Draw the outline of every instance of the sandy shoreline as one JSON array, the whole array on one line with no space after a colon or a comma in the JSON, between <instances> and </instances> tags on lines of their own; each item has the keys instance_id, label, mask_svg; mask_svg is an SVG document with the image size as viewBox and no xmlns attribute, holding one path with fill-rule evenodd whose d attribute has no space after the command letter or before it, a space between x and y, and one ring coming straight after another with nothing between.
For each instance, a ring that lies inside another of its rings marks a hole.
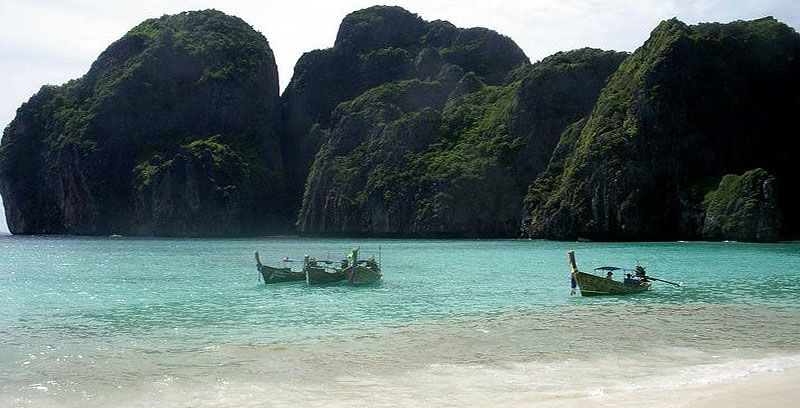
<instances>
[{"instance_id":1,"label":"sandy shoreline","mask_svg":"<svg viewBox=\"0 0 800 408\"><path fill-rule=\"evenodd\" d=\"M405 387L386 393L376 392L383 387L379 378L370 378L359 383L340 382L341 387L330 389L319 385L300 390L284 383L261 388L252 383L220 388L220 384L212 381L200 393L196 388L197 384L186 384L189 388L182 388L178 379L162 383L160 388L146 392L131 390L114 395L94 395L90 392L77 400L55 395L40 395L36 398L5 398L6 406L65 407L94 407L109 406L111 401L120 408L149 406L190 407L212 406L219 407L291 407L296 406L319 407L348 407L359 406L392 407L398 406L435 407L494 406L498 407L581 408L619 407L626 408L745 408L800 407L800 367L786 370L756 373L739 378L712 383L662 388L645 387L629 391L597 392L586 393L586 384L576 377L575 387L582 390L556 394L533 392L523 385L516 390L505 392L467 385L463 387L447 382L447 378L437 378L444 383L429 382L424 378L411 379L411 383L421 380L427 384L421 387ZM50 385L38 384L40 389Z\"/></svg>"},{"instance_id":2,"label":"sandy shoreline","mask_svg":"<svg viewBox=\"0 0 800 408\"><path fill-rule=\"evenodd\" d=\"M589 396L577 398L558 398L545 402L529 401L530 406L549 407L644 407L695 408L742 408L773 407L800 407L800 367L790 370L752 374L744 377L711 384L690 386L659 390L645 390L596 396Z\"/></svg>"},{"instance_id":3,"label":"sandy shoreline","mask_svg":"<svg viewBox=\"0 0 800 408\"><path fill-rule=\"evenodd\" d=\"M729 407L800 407L800 368L778 372L760 373L743 378L701 388L695 391L695 398L682 406L694 408Z\"/></svg>"}]
</instances>

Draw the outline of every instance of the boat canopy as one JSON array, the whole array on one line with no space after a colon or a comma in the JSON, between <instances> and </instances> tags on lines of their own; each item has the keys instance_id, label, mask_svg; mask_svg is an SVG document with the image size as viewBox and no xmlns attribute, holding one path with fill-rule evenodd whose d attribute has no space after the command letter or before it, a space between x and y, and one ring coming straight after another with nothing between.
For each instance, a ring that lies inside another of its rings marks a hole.
<instances>
[{"instance_id":1,"label":"boat canopy","mask_svg":"<svg viewBox=\"0 0 800 408\"><path fill-rule=\"evenodd\" d=\"M636 272L636 268L634 267L628 267L608 266L604 266L600 267L594 268L594 271L598 272L600 271L604 272L617 271L622 271L626 273L631 273Z\"/></svg>"}]
</instances>

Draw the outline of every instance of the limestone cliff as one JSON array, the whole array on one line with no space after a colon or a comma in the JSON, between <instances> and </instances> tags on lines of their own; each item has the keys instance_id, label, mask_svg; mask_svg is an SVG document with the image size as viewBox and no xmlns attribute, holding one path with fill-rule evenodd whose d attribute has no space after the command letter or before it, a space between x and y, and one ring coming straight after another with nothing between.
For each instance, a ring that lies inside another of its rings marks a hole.
<instances>
[{"instance_id":1,"label":"limestone cliff","mask_svg":"<svg viewBox=\"0 0 800 408\"><path fill-rule=\"evenodd\" d=\"M287 222L286 203L276 198L284 186L276 66L268 41L243 21L214 10L183 13L145 21L108 47L85 75L62 86L45 86L18 110L16 118L5 131L0 150L0 184L11 232L18 234L66 233L75 234L218 235L262 233Z\"/></svg>"},{"instance_id":2,"label":"limestone cliff","mask_svg":"<svg viewBox=\"0 0 800 408\"><path fill-rule=\"evenodd\" d=\"M529 182L544 166L563 127L587 114L605 81L626 54L584 49L556 55L532 66L521 64L506 74L508 82L497 85L488 84L481 75L449 63L440 66L436 77L391 82L371 89L356 98L340 104L333 113L331 124L315 126L312 131L324 141L309 174L298 225L305 234L360 235L517 237L521 219L522 197Z\"/></svg>"},{"instance_id":3,"label":"limestone cliff","mask_svg":"<svg viewBox=\"0 0 800 408\"><path fill-rule=\"evenodd\" d=\"M525 230L529 236L562 239L586 238L623 240L646 239L697 239L703 228L703 199L724 174L738 173L761 166L775 176L780 195L779 206L783 209L795 208L800 202L800 196L791 185L799 174L793 162L800 152L800 142L793 135L794 123L800 112L800 37L795 31L771 18L757 20L688 26L674 19L661 23L642 46L623 62L603 90L591 113L579 129L571 128L563 135L560 144L566 153L551 160L548 169L529 189ZM798 231L798 217L786 216L783 225L784 231Z\"/></svg>"},{"instance_id":4,"label":"limestone cliff","mask_svg":"<svg viewBox=\"0 0 800 408\"><path fill-rule=\"evenodd\" d=\"M704 203L706 210L704 217L702 237L710 240L729 239L744 241L774 241L778 238L781 222L781 216L775 189L775 177L771 176L763 169L753 169L741 175L724 175L717 189L707 194Z\"/></svg>"},{"instance_id":5,"label":"limestone cliff","mask_svg":"<svg viewBox=\"0 0 800 408\"><path fill-rule=\"evenodd\" d=\"M315 125L332 126L332 113L338 104L352 99L373 88L389 82L414 79L433 80L455 68L465 72L473 72L485 82L494 85L502 84L510 71L522 64L528 63L528 59L519 47L509 38L484 28L461 29L445 21L424 21L418 16L399 7L376 6L351 13L342 20L333 48L312 51L303 55L296 65L292 79L282 96L283 115L285 128L286 157L293 162L290 172L291 185L295 186L294 193L299 198L309 169L317 152L324 142L321 132L315 130ZM459 76L450 80L461 80Z\"/></svg>"},{"instance_id":6,"label":"limestone cliff","mask_svg":"<svg viewBox=\"0 0 800 408\"><path fill-rule=\"evenodd\" d=\"M346 15L331 48L305 53L297 63L289 86L279 99L276 63L267 40L243 21L210 9L147 20L107 47L84 76L60 86L45 86L18 109L0 144L0 191L11 231L17 234L50 234L222 236L298 232L313 235L368 235L477 237L507 237L524 236L559 239L585 238L614 240L723 239L765 241L798 236L800 195L793 183L800 173L794 162L800 153L794 123L800 112L800 34L771 18L689 26L674 19L662 22L633 54L587 48L558 53L532 64L512 39L485 28L459 28L444 20L427 21L399 7L375 6Z\"/></svg>"}]
</instances>

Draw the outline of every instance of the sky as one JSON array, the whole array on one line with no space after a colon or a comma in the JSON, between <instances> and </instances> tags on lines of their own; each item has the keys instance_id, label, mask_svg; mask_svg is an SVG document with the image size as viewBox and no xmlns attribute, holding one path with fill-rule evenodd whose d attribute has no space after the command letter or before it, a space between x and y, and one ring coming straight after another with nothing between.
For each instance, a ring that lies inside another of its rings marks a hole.
<instances>
[{"instance_id":1,"label":"sky","mask_svg":"<svg viewBox=\"0 0 800 408\"><path fill-rule=\"evenodd\" d=\"M14 117L16 109L45 84L59 85L85 74L91 64L106 47L145 19L191 10L213 8L240 17L267 38L275 55L282 90L289 83L296 60L306 51L332 47L341 19L350 12L377 4L399 5L427 20L447 20L460 27L485 26L512 38L534 62L556 52L588 46L623 51L633 51L647 39L650 32L660 21L674 17L689 24L753 19L770 15L798 30L800 26L800 9L795 0L531 0L524 1L450 0L397 0L392 2L375 0L280 1L210 0L122 0L108 1L86 0L0 0L0 13L5 23L0 26L0 127L5 128ZM0 210L0 234L7 231L4 213Z\"/></svg>"}]
</instances>

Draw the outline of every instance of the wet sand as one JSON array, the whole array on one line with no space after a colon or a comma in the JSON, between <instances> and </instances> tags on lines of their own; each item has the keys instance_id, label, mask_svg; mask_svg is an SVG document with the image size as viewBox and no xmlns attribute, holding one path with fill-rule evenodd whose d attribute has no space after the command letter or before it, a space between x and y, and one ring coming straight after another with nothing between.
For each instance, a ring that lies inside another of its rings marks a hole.
<instances>
[{"instance_id":1,"label":"wet sand","mask_svg":"<svg viewBox=\"0 0 800 408\"><path fill-rule=\"evenodd\" d=\"M548 401L527 401L528 406L547 407L580 407L584 408L617 407L710 408L781 408L800 407L800 368L785 371L758 373L735 379L711 384L697 385L661 390L646 390L597 396L590 396L575 398L556 397ZM520 406L525 404L512 404Z\"/></svg>"}]
</instances>

